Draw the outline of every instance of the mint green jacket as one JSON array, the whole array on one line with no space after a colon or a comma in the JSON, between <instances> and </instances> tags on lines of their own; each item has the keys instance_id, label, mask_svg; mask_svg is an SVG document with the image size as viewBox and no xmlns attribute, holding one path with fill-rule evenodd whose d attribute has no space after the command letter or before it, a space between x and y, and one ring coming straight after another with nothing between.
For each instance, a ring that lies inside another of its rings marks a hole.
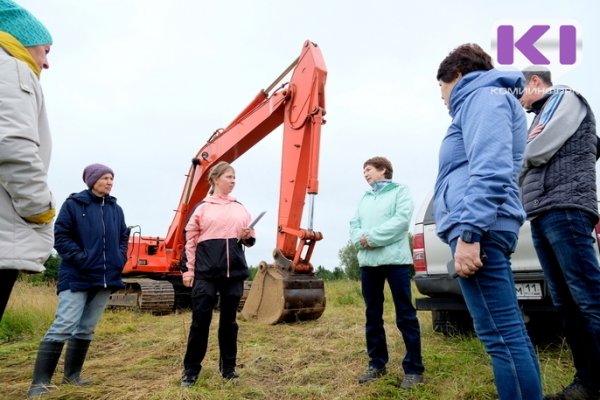
<instances>
[{"instance_id":1,"label":"mint green jacket","mask_svg":"<svg viewBox=\"0 0 600 400\"><path fill-rule=\"evenodd\" d=\"M412 264L412 256L410 248L408 232L414 206L408 188L404 185L392 182L376 193L370 190L365 193L360 201L354 217L350 222L350 235L351 241L358 250L358 260L361 267L374 267L382 265L393 265ZM367 239L370 248L363 248L360 244L360 238L364 235Z\"/></svg>"}]
</instances>

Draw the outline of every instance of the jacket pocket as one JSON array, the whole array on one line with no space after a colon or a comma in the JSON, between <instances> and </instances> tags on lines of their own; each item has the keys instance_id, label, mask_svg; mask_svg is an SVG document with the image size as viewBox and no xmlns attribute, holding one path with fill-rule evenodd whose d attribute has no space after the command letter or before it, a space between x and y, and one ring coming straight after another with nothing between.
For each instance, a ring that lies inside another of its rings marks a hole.
<instances>
[{"instance_id":1,"label":"jacket pocket","mask_svg":"<svg viewBox=\"0 0 600 400\"><path fill-rule=\"evenodd\" d=\"M439 216L444 215L448 213L448 207L446 199L447 195L448 187L448 183L446 179L439 189L437 193L435 193L433 209L435 215Z\"/></svg>"},{"instance_id":2,"label":"jacket pocket","mask_svg":"<svg viewBox=\"0 0 600 400\"><path fill-rule=\"evenodd\" d=\"M245 270L247 267L247 263L245 258L245 254L242 247L241 243L237 243L237 239L230 239L229 247L230 255L230 270L234 271L235 270Z\"/></svg>"},{"instance_id":3,"label":"jacket pocket","mask_svg":"<svg viewBox=\"0 0 600 400\"><path fill-rule=\"evenodd\" d=\"M72 262L78 267L76 268L85 269L87 261L87 256L84 250L74 255Z\"/></svg>"},{"instance_id":4,"label":"jacket pocket","mask_svg":"<svg viewBox=\"0 0 600 400\"><path fill-rule=\"evenodd\" d=\"M43 264L51 254L54 243L54 236L52 224L46 224L42 225L27 222L18 215L11 206L4 208L3 204L3 209L0 213L10 213L5 220L3 217L0 225L1 233L3 237L0 243L0 252L3 258L15 263L12 267L17 269L26 270L34 272L40 272L44 270Z\"/></svg>"},{"instance_id":5,"label":"jacket pocket","mask_svg":"<svg viewBox=\"0 0 600 400\"><path fill-rule=\"evenodd\" d=\"M506 256L510 256L515 251L518 241L518 236L514 233L510 232L494 231L489 231L483 236L487 236L488 240L494 243L504 252Z\"/></svg>"}]
</instances>

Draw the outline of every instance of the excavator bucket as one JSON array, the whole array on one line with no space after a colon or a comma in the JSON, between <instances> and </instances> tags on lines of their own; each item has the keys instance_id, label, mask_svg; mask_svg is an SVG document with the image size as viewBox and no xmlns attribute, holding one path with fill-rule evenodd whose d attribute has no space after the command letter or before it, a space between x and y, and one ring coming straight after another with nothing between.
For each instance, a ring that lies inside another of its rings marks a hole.
<instances>
[{"instance_id":1,"label":"excavator bucket","mask_svg":"<svg viewBox=\"0 0 600 400\"><path fill-rule=\"evenodd\" d=\"M293 322L305 320L314 320L319 318L325 310L325 303L324 282L313 274L303 274L295 273L291 261L282 255L277 248L274 252L274 265L261 262L241 312L243 318L273 325L282 322Z\"/></svg>"}]
</instances>

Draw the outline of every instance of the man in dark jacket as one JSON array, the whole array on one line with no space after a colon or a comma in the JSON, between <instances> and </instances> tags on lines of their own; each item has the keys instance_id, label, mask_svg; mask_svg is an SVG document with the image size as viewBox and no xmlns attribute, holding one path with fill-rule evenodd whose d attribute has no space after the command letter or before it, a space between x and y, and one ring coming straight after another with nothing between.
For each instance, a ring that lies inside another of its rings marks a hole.
<instances>
[{"instance_id":1,"label":"man in dark jacket","mask_svg":"<svg viewBox=\"0 0 600 400\"><path fill-rule=\"evenodd\" d=\"M545 397L545 399L600 399L600 268L594 246L593 228L598 221L595 166L599 153L594 114L586 100L578 93L566 86L553 86L550 71L524 71L527 83L521 102L524 108L536 114L528 133L528 139L520 181L524 208L531 223L532 237L553 301L563 320L566 338L571 350L576 371L573 382L559 393Z\"/></svg>"}]
</instances>

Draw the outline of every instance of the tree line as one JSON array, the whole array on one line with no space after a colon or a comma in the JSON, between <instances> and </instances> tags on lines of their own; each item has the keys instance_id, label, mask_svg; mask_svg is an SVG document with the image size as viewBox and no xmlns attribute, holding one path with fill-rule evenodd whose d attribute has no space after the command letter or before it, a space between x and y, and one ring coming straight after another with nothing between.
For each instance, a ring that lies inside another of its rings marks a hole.
<instances>
[{"instance_id":1,"label":"tree line","mask_svg":"<svg viewBox=\"0 0 600 400\"><path fill-rule=\"evenodd\" d=\"M360 270L357 257L357 250L349 241L343 248L339 250L338 255L340 265L331 270L320 265L315 269L315 273L320 279L327 280L340 280L344 279L355 280L360 280ZM26 280L33 283L40 282L56 282L58 275L58 271L60 263L60 256L54 252L44 264L46 270L41 274L35 274L27 275ZM250 266L249 271L250 275L249 279L252 280L256 274L258 267Z\"/></svg>"}]
</instances>

